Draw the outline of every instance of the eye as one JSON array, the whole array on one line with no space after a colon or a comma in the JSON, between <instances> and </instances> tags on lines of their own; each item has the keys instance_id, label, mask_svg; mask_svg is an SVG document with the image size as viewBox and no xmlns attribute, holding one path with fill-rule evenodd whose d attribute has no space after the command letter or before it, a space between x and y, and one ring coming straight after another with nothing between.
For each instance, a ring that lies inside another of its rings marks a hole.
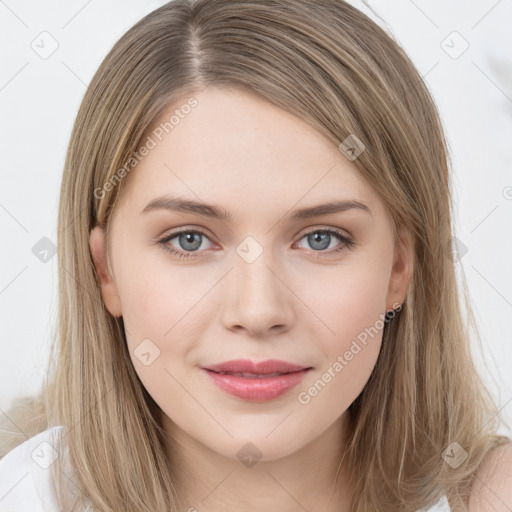
<instances>
[{"instance_id":1,"label":"eye","mask_svg":"<svg viewBox=\"0 0 512 512\"><path fill-rule=\"evenodd\" d=\"M195 257L195 252L198 252L201 247L204 249L202 239L207 239L206 233L200 230L185 229L171 234L159 240L158 244L163 246L164 249L181 258ZM178 244L182 247L177 249L170 244L170 241L178 238Z\"/></svg>"},{"instance_id":2,"label":"eye","mask_svg":"<svg viewBox=\"0 0 512 512\"><path fill-rule=\"evenodd\" d=\"M355 242L341 231L336 229L315 229L308 232L302 236L301 240L306 239L307 243L312 247L314 252L319 253L314 256L322 256L340 252L346 249L349 249L355 246ZM328 249L334 238L336 238L343 243L332 251L324 251L324 249Z\"/></svg>"}]
</instances>

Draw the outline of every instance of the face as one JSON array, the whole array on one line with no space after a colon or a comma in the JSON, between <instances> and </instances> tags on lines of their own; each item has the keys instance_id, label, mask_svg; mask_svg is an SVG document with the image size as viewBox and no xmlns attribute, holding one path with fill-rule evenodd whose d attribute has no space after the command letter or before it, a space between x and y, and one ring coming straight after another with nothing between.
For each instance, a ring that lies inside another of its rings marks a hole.
<instances>
[{"instance_id":1,"label":"face","mask_svg":"<svg viewBox=\"0 0 512 512\"><path fill-rule=\"evenodd\" d=\"M373 369L380 349L385 312L403 303L410 273L410 253L394 242L392 221L378 195L332 142L298 118L249 94L210 87L195 96L197 103L164 135L154 131L150 134L155 144L132 171L113 213L108 241L110 266L105 266L105 239L99 226L91 232L90 244L106 306L112 315L123 317L131 359L139 378L162 411L166 429L186 436L227 457L235 459L240 448L251 441L265 461L295 453L345 417L346 410L362 390ZM310 369L292 376L264 378L259 384L247 377L215 377L203 368L239 358L258 363L272 358ZM352 207L313 212L309 209L331 202L352 201ZM154 123L156 128L187 102L186 96ZM198 203L202 208L177 209L178 200ZM226 391L218 382L232 382L235 394Z\"/></svg>"}]
</instances>

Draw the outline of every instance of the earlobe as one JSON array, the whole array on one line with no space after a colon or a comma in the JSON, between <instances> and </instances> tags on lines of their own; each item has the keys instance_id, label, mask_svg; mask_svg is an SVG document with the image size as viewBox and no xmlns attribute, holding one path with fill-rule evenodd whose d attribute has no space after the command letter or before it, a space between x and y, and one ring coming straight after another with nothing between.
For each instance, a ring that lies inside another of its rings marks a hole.
<instances>
[{"instance_id":1,"label":"earlobe","mask_svg":"<svg viewBox=\"0 0 512 512\"><path fill-rule=\"evenodd\" d=\"M113 316L118 317L122 316L121 304L115 282L109 272L107 262L105 251L105 235L102 226L97 226L91 230L89 240L90 251L96 270L99 280L99 284L104 302L107 309Z\"/></svg>"}]
</instances>

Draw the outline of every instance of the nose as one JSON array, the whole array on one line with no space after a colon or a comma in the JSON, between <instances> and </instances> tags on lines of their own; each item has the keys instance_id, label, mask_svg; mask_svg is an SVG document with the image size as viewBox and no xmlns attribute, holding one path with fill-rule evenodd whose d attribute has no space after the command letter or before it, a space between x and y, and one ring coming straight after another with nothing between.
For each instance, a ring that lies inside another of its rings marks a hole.
<instances>
[{"instance_id":1,"label":"nose","mask_svg":"<svg viewBox=\"0 0 512 512\"><path fill-rule=\"evenodd\" d=\"M225 306L223 310L223 323L228 330L246 331L253 337L266 337L285 332L291 328L294 316L293 305L294 295L285 281L284 273L276 267L275 262L267 261L266 254L264 251L255 261L249 262L235 254L234 267L227 277L225 285L227 290Z\"/></svg>"}]
</instances>

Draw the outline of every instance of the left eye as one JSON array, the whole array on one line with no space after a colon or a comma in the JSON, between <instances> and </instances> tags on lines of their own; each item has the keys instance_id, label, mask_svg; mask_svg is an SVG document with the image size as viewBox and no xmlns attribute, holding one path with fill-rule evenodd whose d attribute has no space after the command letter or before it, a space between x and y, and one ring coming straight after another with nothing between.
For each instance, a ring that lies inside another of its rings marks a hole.
<instances>
[{"instance_id":1,"label":"left eye","mask_svg":"<svg viewBox=\"0 0 512 512\"><path fill-rule=\"evenodd\" d=\"M351 247L356 244L340 231L332 229L315 229L303 235L299 241L306 239L315 252L320 253L319 255L337 253L347 248ZM202 245L202 238L209 239L205 232L197 230L183 230L169 235L158 241L158 244L162 245L166 250L181 258L195 257L195 252L198 252ZM333 236L342 242L341 246L332 251L325 251L330 245L333 240ZM179 240L179 244L181 248L176 249L170 242L176 238Z\"/></svg>"},{"instance_id":2,"label":"left eye","mask_svg":"<svg viewBox=\"0 0 512 512\"><path fill-rule=\"evenodd\" d=\"M342 242L343 242L342 247L330 252L337 252L344 249L345 247L353 245L352 244L351 240L340 232L336 230L324 229L318 229L305 234L301 239L306 238L308 243L313 247L315 251L321 251L325 249L329 248L330 242L333 241L333 236Z\"/></svg>"}]
</instances>

